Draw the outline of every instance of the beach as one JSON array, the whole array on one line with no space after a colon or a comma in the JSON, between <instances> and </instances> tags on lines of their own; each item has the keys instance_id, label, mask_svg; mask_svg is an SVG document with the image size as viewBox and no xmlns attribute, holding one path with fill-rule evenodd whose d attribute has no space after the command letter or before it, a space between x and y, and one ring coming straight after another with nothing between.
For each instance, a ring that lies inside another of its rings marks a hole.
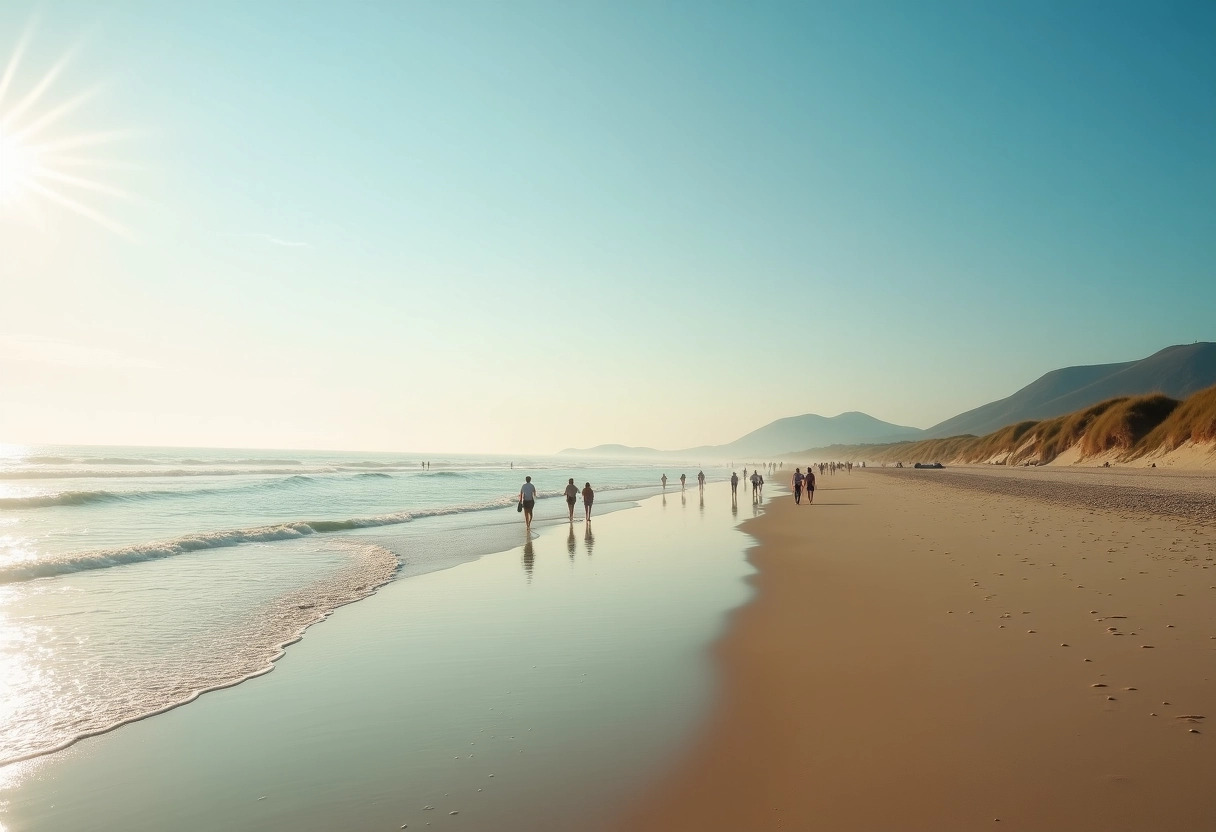
<instances>
[{"instance_id":1,"label":"beach","mask_svg":"<svg viewBox=\"0 0 1216 832\"><path fill-rule=\"evenodd\" d=\"M796 505L790 496L771 501L763 515L742 525L759 543L751 552L755 598L733 615L727 633L714 649L722 684L714 710L682 758L618 824L629 830L722 829L938 830L991 828L1033 830L1197 830L1216 825L1216 754L1209 724L1216 716L1216 480L1196 473L1011 470L977 467L959 471L870 469L821 478L814 505Z\"/></svg>"},{"instance_id":2,"label":"beach","mask_svg":"<svg viewBox=\"0 0 1216 832\"><path fill-rule=\"evenodd\" d=\"M820 477L814 503L796 505L771 474L765 500L754 503L747 487L735 504L723 482L613 503L609 514L568 525L560 499L541 500L534 534L526 537L513 507L502 518L393 537L381 526L307 539L328 545L397 545L403 563L394 578L363 599L338 607L272 664L273 671L45 755L0 767L0 829L10 832L87 828L136 830L271 829L676 830L697 829L933 830L991 828L1033 830L1193 830L1211 827L1216 801L1209 787L1216 765L1207 722L1216 716L1216 478L1175 471L974 468L939 470L859 469ZM73 580L118 581L126 574L203 576L196 561L236 570L235 547L86 572Z\"/></svg>"}]
</instances>

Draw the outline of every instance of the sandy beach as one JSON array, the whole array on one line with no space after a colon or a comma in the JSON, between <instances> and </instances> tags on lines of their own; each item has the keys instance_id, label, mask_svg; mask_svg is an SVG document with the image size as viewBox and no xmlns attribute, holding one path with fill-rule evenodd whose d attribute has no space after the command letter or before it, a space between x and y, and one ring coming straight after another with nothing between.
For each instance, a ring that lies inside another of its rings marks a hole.
<instances>
[{"instance_id":1,"label":"sandy beach","mask_svg":"<svg viewBox=\"0 0 1216 832\"><path fill-rule=\"evenodd\" d=\"M707 725L676 766L619 821L629 830L945 830L990 828L1032 830L1196 830L1216 827L1216 748L1211 744L1216 701L1216 478L1181 473L973 469L954 471L868 470L822 478L813 507L775 498L762 516L743 524L759 543L751 552L756 598L736 614L715 651L723 687Z\"/></svg>"}]
</instances>

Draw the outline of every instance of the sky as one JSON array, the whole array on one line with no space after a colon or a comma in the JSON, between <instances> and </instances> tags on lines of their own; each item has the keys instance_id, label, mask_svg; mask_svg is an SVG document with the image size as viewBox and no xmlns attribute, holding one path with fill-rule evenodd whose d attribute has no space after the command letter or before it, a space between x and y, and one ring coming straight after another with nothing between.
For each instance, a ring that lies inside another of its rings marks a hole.
<instances>
[{"instance_id":1,"label":"sky","mask_svg":"<svg viewBox=\"0 0 1216 832\"><path fill-rule=\"evenodd\" d=\"M0 442L534 453L613 442L670 449L727 442L782 416L860 410L887 421L921 428L1010 393L1055 367L1134 360L1169 345L1216 338L1216 5L1198 3L1040 2L409 2L17 2L0 3L0 116L0 296Z\"/></svg>"}]
</instances>

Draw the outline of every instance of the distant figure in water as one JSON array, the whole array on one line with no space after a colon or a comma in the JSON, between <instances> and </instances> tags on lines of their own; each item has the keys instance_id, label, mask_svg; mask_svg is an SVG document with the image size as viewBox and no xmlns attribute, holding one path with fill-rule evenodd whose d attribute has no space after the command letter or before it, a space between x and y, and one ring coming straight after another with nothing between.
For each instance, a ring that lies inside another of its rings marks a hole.
<instances>
[{"instance_id":1,"label":"distant figure in water","mask_svg":"<svg viewBox=\"0 0 1216 832\"><path fill-rule=\"evenodd\" d=\"M697 478L699 489L703 491L705 483L705 476L702 470L698 472Z\"/></svg>"},{"instance_id":2,"label":"distant figure in water","mask_svg":"<svg viewBox=\"0 0 1216 832\"><path fill-rule=\"evenodd\" d=\"M739 480L738 474L732 471L732 473L730 481L731 485L732 497L735 497L737 494L737 488Z\"/></svg>"},{"instance_id":3,"label":"distant figure in water","mask_svg":"<svg viewBox=\"0 0 1216 832\"><path fill-rule=\"evenodd\" d=\"M526 476L525 482L521 488L519 499L522 504L526 527L526 529L530 529L537 492L536 487L532 484L530 476Z\"/></svg>"},{"instance_id":4,"label":"distant figure in water","mask_svg":"<svg viewBox=\"0 0 1216 832\"><path fill-rule=\"evenodd\" d=\"M803 476L800 469L796 468L792 481L793 488L796 504L800 504L804 480Z\"/></svg>"},{"instance_id":5,"label":"distant figure in water","mask_svg":"<svg viewBox=\"0 0 1216 832\"><path fill-rule=\"evenodd\" d=\"M813 503L814 492L816 485L816 481L814 473L811 467L808 467L807 473L804 479L804 488L807 498L808 504Z\"/></svg>"},{"instance_id":6,"label":"distant figure in water","mask_svg":"<svg viewBox=\"0 0 1216 832\"><path fill-rule=\"evenodd\" d=\"M667 482L667 478L665 473L661 477L661 481L663 489L665 490L666 488Z\"/></svg>"},{"instance_id":7,"label":"distant figure in water","mask_svg":"<svg viewBox=\"0 0 1216 832\"><path fill-rule=\"evenodd\" d=\"M568 506L569 518L569 522L573 524L573 514L578 495L578 489L574 482L573 478L570 478L564 492Z\"/></svg>"},{"instance_id":8,"label":"distant figure in water","mask_svg":"<svg viewBox=\"0 0 1216 832\"><path fill-rule=\"evenodd\" d=\"M585 510L585 520L589 526L592 507L594 499L594 492L589 482L586 482L582 492L583 502Z\"/></svg>"},{"instance_id":9,"label":"distant figure in water","mask_svg":"<svg viewBox=\"0 0 1216 832\"><path fill-rule=\"evenodd\" d=\"M681 488L683 492L685 490L686 480L686 475L682 473L680 476Z\"/></svg>"}]
</instances>

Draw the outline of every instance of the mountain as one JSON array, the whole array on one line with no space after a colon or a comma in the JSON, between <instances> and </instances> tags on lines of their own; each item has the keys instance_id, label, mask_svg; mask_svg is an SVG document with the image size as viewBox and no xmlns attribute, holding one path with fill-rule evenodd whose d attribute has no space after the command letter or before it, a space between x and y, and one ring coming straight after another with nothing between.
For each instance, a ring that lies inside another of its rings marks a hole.
<instances>
[{"instance_id":1,"label":"mountain","mask_svg":"<svg viewBox=\"0 0 1216 832\"><path fill-rule=\"evenodd\" d=\"M667 451L618 445L602 445L587 449L564 449L561 454L595 456L617 456L716 457L751 459L768 457L802 448L838 444L885 443L922 438L923 432L919 429L891 424L860 412L847 412L831 418L810 414L779 419L728 444Z\"/></svg>"},{"instance_id":2,"label":"mountain","mask_svg":"<svg viewBox=\"0 0 1216 832\"><path fill-rule=\"evenodd\" d=\"M969 434L981 436L1018 422L1050 419L1080 410L1114 397L1161 393L1174 399L1183 399L1216 383L1216 342L1199 342L1193 344L1168 347L1144 359L1129 362L1064 368L1050 372L1006 398L984 405L941 422L925 431L924 437L937 438Z\"/></svg>"},{"instance_id":3,"label":"mountain","mask_svg":"<svg viewBox=\"0 0 1216 832\"><path fill-rule=\"evenodd\" d=\"M687 450L687 454L748 458L771 456L809 447L820 447L836 444L887 443L922 438L922 429L886 423L864 413L853 411L831 417L809 414L779 419L728 444L719 446L704 446Z\"/></svg>"}]
</instances>

